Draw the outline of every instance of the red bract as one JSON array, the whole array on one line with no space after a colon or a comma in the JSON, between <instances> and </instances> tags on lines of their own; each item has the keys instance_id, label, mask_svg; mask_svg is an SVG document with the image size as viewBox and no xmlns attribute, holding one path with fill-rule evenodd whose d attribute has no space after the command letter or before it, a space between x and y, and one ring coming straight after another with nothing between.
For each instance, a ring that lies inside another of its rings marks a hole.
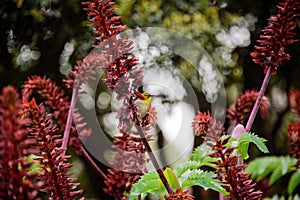
<instances>
[{"instance_id":1,"label":"red bract","mask_svg":"<svg viewBox=\"0 0 300 200\"><path fill-rule=\"evenodd\" d=\"M152 105L150 103L149 109L144 117L140 120L141 122L141 126L146 130L148 128L154 127L156 124L157 116L157 112L156 112L154 107L150 106Z\"/></svg>"},{"instance_id":2,"label":"red bract","mask_svg":"<svg viewBox=\"0 0 300 200\"><path fill-rule=\"evenodd\" d=\"M21 102L17 90L11 86L7 87L3 88L0 98L0 170L0 199L18 199L22 200L29 199L33 199L36 197L39 186L36 182L37 174L31 173L27 170L34 164L27 160L27 156L36 151L32 147L37 141L33 138L28 138L29 132L26 128L27 119L22 119L23 114L21 108Z\"/></svg>"},{"instance_id":3,"label":"red bract","mask_svg":"<svg viewBox=\"0 0 300 200\"><path fill-rule=\"evenodd\" d=\"M110 8L115 3L111 1L92 0L94 1L82 3L85 6L84 10L88 13L90 24L93 28L99 42L96 47L101 53L106 62L99 67L104 73L105 75L104 81L110 89L114 91L117 95L117 100L123 100L123 108L119 110L118 117L120 119L119 128L124 129L130 126L130 121L133 120L133 115L129 113L136 112L137 109L131 100L136 96L134 92L141 86L143 77L143 67L135 68L138 63L138 58L132 55L133 42L124 38L117 38L117 34L124 30L126 27L121 25L120 18L115 16L116 8Z\"/></svg>"},{"instance_id":4,"label":"red bract","mask_svg":"<svg viewBox=\"0 0 300 200\"><path fill-rule=\"evenodd\" d=\"M118 38L117 35L126 28L121 25L121 17L115 16L116 8L110 7L115 3L111 1L93 0L92 1L83 3L85 12L87 11L90 23L89 25L93 27L94 31L97 36L98 43L95 47L100 51L105 61L99 68L105 75L104 81L108 87L116 93L116 99L120 100L124 103L119 110L117 116L119 123L118 127L122 135L118 137L115 137L114 146L116 150L113 154L113 159L117 162L111 163L117 168L108 170L107 176L110 180L105 181L107 188L103 190L109 194L115 196L116 199L127 199L124 194L128 193L132 185L146 169L145 151L142 139L136 136L132 130L132 126L137 123L141 124L142 122L137 122L136 114L139 114L139 109L134 103L136 96L135 92L141 86L143 77L143 67L135 67L138 63L138 58L132 55L133 42L124 38ZM154 112L148 112L147 120L144 121L143 126L147 126L146 122L149 124L155 120ZM128 173L121 171L123 170L138 173L132 176Z\"/></svg>"},{"instance_id":5,"label":"red bract","mask_svg":"<svg viewBox=\"0 0 300 200\"><path fill-rule=\"evenodd\" d=\"M90 23L89 25L93 27L95 34L99 37L95 38L101 42L102 42L107 39L114 35L116 35L121 32L127 27L123 25L121 25L121 18L120 16L116 16L114 15L117 9L118 8L112 8L111 6L116 3L110 0L102 1L104 0L92 0L90 1L81 3L86 7L83 8L88 14L89 19Z\"/></svg>"},{"instance_id":6,"label":"red bract","mask_svg":"<svg viewBox=\"0 0 300 200\"><path fill-rule=\"evenodd\" d=\"M70 200L81 194L83 191L77 189L78 184L73 182L77 179L75 179L70 177L71 174L68 171L72 165L66 161L68 157L66 156L62 156L61 141L61 135L52 120L53 115L45 113L45 110L42 104L38 106L34 100L29 103L24 99L23 111L24 109L24 116L29 116L30 123L28 123L29 128L31 136L35 138L38 142L33 146L40 151L34 154L37 156L37 159L41 165L38 178L45 183L41 189L39 189L43 192L47 192L49 199L63 199Z\"/></svg>"},{"instance_id":7,"label":"red bract","mask_svg":"<svg viewBox=\"0 0 300 200\"><path fill-rule=\"evenodd\" d=\"M74 70L70 71L71 72L67 75L67 79L63 81L65 82L67 87L70 88L75 88L73 89L79 90L81 85L84 83L88 85L88 80L95 80L96 78L97 72L100 70L101 66L104 66L106 62L105 58L100 54L96 52L89 53L82 61L78 61L76 66Z\"/></svg>"},{"instance_id":8,"label":"red bract","mask_svg":"<svg viewBox=\"0 0 300 200\"><path fill-rule=\"evenodd\" d=\"M290 123L288 126L288 130L289 148L289 154L298 159L297 166L300 167L300 121L298 121L294 123ZM296 90L297 89L292 89L289 93L289 99L290 107L300 118L300 91Z\"/></svg>"},{"instance_id":9,"label":"red bract","mask_svg":"<svg viewBox=\"0 0 300 200\"><path fill-rule=\"evenodd\" d=\"M254 188L256 184L250 179L250 174L246 173L243 171L246 167L246 164L241 165L237 164L237 156L234 152L236 148L227 146L231 136L227 135L223 128L222 124L208 114L199 112L199 115L194 118L193 125L195 133L203 136L207 145L211 147L214 152L210 156L218 159L216 162L218 168L216 171L218 175L218 179L223 182L223 186L230 194L224 198L226 199L249 200L257 200L261 199L262 193L261 191L258 191Z\"/></svg>"},{"instance_id":10,"label":"red bract","mask_svg":"<svg viewBox=\"0 0 300 200\"><path fill-rule=\"evenodd\" d=\"M291 89L293 90L290 90L289 95L289 101L290 107L292 110L293 111L299 116L300 116L300 91L295 89Z\"/></svg>"},{"instance_id":11,"label":"red bract","mask_svg":"<svg viewBox=\"0 0 300 200\"><path fill-rule=\"evenodd\" d=\"M272 69L272 74L276 74L277 68L290 59L290 55L285 52L285 46L286 46L295 42L299 40L292 39L296 35L293 31L297 25L297 21L294 19L299 16L300 6L300 2L297 0L284 0L277 5L278 10L277 14L270 17L268 21L269 21L269 25L265 27L260 35L260 39L256 41L259 43L255 48L255 51L251 53L252 59L253 57L253 62L262 66L265 67L265 74L270 66Z\"/></svg>"},{"instance_id":12,"label":"red bract","mask_svg":"<svg viewBox=\"0 0 300 200\"><path fill-rule=\"evenodd\" d=\"M207 131L208 131L209 127L211 124L211 119L212 119L210 115L209 110L206 115L205 111L204 113L198 112L198 115L195 116L193 121L192 124L193 130L196 136L205 135L206 135Z\"/></svg>"},{"instance_id":13,"label":"red bract","mask_svg":"<svg viewBox=\"0 0 300 200\"><path fill-rule=\"evenodd\" d=\"M116 169L117 169L133 173L137 173L141 174L146 172L146 162L145 153L146 151L141 139L138 135L133 132L130 133L130 134L123 132L121 136L116 136L114 142L114 146L115 152L113 152L113 156L114 162L112 163Z\"/></svg>"},{"instance_id":14,"label":"red bract","mask_svg":"<svg viewBox=\"0 0 300 200\"><path fill-rule=\"evenodd\" d=\"M288 127L288 131L289 147L289 151L290 155L291 155L299 160L297 164L298 167L300 167L300 121L297 121L299 122L289 124Z\"/></svg>"},{"instance_id":15,"label":"red bract","mask_svg":"<svg viewBox=\"0 0 300 200\"><path fill-rule=\"evenodd\" d=\"M108 169L108 173L107 175L108 179L103 182L106 184L107 188L105 188L102 190L110 195L115 197L115 200L127 200L128 198L123 194L128 194L130 191L133 183L137 181L140 177L140 175L138 174L132 174L113 169Z\"/></svg>"},{"instance_id":16,"label":"red bract","mask_svg":"<svg viewBox=\"0 0 300 200\"><path fill-rule=\"evenodd\" d=\"M259 92L253 90L251 91L247 91L240 95L235 104L232 108L227 109L227 118L231 119L231 120L235 121L236 124L245 122L243 121L248 118L254 106L256 100L258 96ZM268 111L269 103L268 98L264 96L263 95L262 101L259 108L260 110L260 114L262 118L265 118Z\"/></svg>"},{"instance_id":17,"label":"red bract","mask_svg":"<svg viewBox=\"0 0 300 200\"><path fill-rule=\"evenodd\" d=\"M27 99L31 98L37 94L44 100L44 105L49 109L56 121L59 126L59 133L63 135L68 114L70 103L67 97L62 89L56 85L56 83L50 79L48 79L45 77L33 76L27 79L29 80L23 84L22 89L23 87L22 93L23 97ZM81 153L80 149L82 145L81 139L86 137L90 135L91 130L86 127L80 114L75 112L74 116L74 120L77 125L72 125L69 143L70 147L71 146L75 149L78 154L82 154Z\"/></svg>"},{"instance_id":18,"label":"red bract","mask_svg":"<svg viewBox=\"0 0 300 200\"><path fill-rule=\"evenodd\" d=\"M182 191L181 189L177 189L177 190L171 193L170 195L166 196L165 195L165 200L192 200L195 198L193 197L195 196L191 195L188 194L189 190Z\"/></svg>"}]
</instances>

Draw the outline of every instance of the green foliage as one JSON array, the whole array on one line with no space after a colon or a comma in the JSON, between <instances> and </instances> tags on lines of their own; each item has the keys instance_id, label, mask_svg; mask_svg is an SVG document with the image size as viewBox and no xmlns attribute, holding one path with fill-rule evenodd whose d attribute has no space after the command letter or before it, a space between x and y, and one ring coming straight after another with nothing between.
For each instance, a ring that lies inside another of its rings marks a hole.
<instances>
[{"instance_id":1,"label":"green foliage","mask_svg":"<svg viewBox=\"0 0 300 200\"><path fill-rule=\"evenodd\" d=\"M265 144L266 141L268 141L264 139L259 137L253 133L245 133L247 134L243 134L238 140L238 144L237 149L238 153L242 154L243 158L244 159L248 159L249 157L248 153L248 149L249 143L254 143L258 148L258 149L264 153L269 153L269 152Z\"/></svg>"},{"instance_id":2,"label":"green foliage","mask_svg":"<svg viewBox=\"0 0 300 200\"><path fill-rule=\"evenodd\" d=\"M155 172L150 172L145 174L139 179L139 181L138 182L134 184L129 195L129 200L136 200L140 194L154 193L158 193L158 186L160 179L157 173Z\"/></svg>"},{"instance_id":3,"label":"green foliage","mask_svg":"<svg viewBox=\"0 0 300 200\"><path fill-rule=\"evenodd\" d=\"M279 179L283 176L287 174L296 170L295 165L297 161L297 159L289 157L290 156L282 157L284 156L279 157L271 156L270 157L266 157L258 158L251 162L249 164L245 171L248 172L252 172L251 177L254 179L258 180L258 181L267 176L270 175L269 185L273 184ZM295 188L300 182L299 180L300 176L299 169L292 177L289 183L289 193L291 194Z\"/></svg>"},{"instance_id":4,"label":"green foliage","mask_svg":"<svg viewBox=\"0 0 300 200\"><path fill-rule=\"evenodd\" d=\"M190 157L190 161L197 161L195 162L199 165L198 168L199 168L203 166L208 166L216 169L217 168L215 164L214 165L214 161L216 161L216 158L213 158L209 156L213 152L210 147L205 144L201 144L201 145L194 149L194 150ZM191 162L186 162L186 163L181 166L183 166L191 164ZM195 169L194 167L193 169ZM180 167L179 168L180 170Z\"/></svg>"},{"instance_id":5,"label":"green foliage","mask_svg":"<svg viewBox=\"0 0 300 200\"><path fill-rule=\"evenodd\" d=\"M175 189L180 188L180 184L178 179L176 175L172 169L171 168L167 168L164 170L164 174L168 182L173 190L177 190ZM164 185L161 180L159 180L158 189L159 190L159 194L160 198L163 198L167 193L167 192Z\"/></svg>"},{"instance_id":6,"label":"green foliage","mask_svg":"<svg viewBox=\"0 0 300 200\"><path fill-rule=\"evenodd\" d=\"M291 177L290 181L289 182L288 189L288 193L291 195L295 189L300 183L300 169L298 169ZM299 197L298 198L299 200Z\"/></svg>"},{"instance_id":7,"label":"green foliage","mask_svg":"<svg viewBox=\"0 0 300 200\"><path fill-rule=\"evenodd\" d=\"M300 197L297 195L296 194L293 198L293 196L289 196L288 198L282 197L278 197L278 195L276 195L271 198L265 198L262 200L300 200Z\"/></svg>"},{"instance_id":8,"label":"green foliage","mask_svg":"<svg viewBox=\"0 0 300 200\"><path fill-rule=\"evenodd\" d=\"M223 194L224 195L228 195L228 192L221 186L221 182L216 178L217 175L213 172L209 172L198 169L190 170L189 168L185 173L180 176L179 179L182 185L183 190L184 189L191 186L200 186L206 190L211 189L219 192Z\"/></svg>"},{"instance_id":9,"label":"green foliage","mask_svg":"<svg viewBox=\"0 0 300 200\"><path fill-rule=\"evenodd\" d=\"M205 190L210 189L214 190L223 194L227 195L228 193L222 186L220 181L216 177L217 175L213 172L209 172L198 169L205 164L191 160L190 160L177 167L174 171L168 167L164 172L164 173L169 183L173 190L180 188L183 190L188 187L193 186L199 186L205 189ZM159 197L162 198L167 194L163 184L159 178L158 174L155 172L151 172L142 176L138 182L134 184L131 191L129 195L129 200L134 200L138 199L138 196L141 195L144 197L148 194L155 194Z\"/></svg>"}]
</instances>

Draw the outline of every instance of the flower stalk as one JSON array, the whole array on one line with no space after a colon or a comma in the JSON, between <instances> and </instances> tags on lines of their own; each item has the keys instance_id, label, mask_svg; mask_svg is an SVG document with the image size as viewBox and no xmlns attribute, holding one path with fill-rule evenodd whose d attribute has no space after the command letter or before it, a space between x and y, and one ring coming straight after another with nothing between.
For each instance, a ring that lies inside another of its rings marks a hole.
<instances>
[{"instance_id":1,"label":"flower stalk","mask_svg":"<svg viewBox=\"0 0 300 200\"><path fill-rule=\"evenodd\" d=\"M143 129L140 124L138 118L137 113L134 113L134 117L136 121L136 127L144 145L147 152L154 167L166 189L169 194L172 194L173 191L164 174L153 152L151 147L148 142L145 134Z\"/></svg>"},{"instance_id":2,"label":"flower stalk","mask_svg":"<svg viewBox=\"0 0 300 200\"><path fill-rule=\"evenodd\" d=\"M248 132L250 131L253 124L255 118L258 111L264 95L270 79L271 77L272 68L270 67L269 67L263 81L260 91L253 108L251 112L250 116L248 120L245 128L246 130L246 132Z\"/></svg>"},{"instance_id":3,"label":"flower stalk","mask_svg":"<svg viewBox=\"0 0 300 200\"><path fill-rule=\"evenodd\" d=\"M73 89L73 91L71 101L69 108L68 115L67 119L63 136L61 148L65 150L63 150L63 155L65 155L67 149L67 145L69 140L70 131L72 123L73 110L74 108L77 96L77 89Z\"/></svg>"}]
</instances>

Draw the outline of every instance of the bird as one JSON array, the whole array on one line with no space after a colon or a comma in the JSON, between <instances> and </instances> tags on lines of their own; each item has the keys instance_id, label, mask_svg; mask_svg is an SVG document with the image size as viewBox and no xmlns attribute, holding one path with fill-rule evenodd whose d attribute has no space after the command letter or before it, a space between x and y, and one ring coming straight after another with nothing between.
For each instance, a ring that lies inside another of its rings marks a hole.
<instances>
[{"instance_id":1,"label":"bird","mask_svg":"<svg viewBox=\"0 0 300 200\"><path fill-rule=\"evenodd\" d=\"M136 92L137 97L134 101L134 104L139 107L140 115L138 117L139 119L143 119L148 111L150 107L151 103L151 102L153 95L147 92L139 93L141 92Z\"/></svg>"}]
</instances>

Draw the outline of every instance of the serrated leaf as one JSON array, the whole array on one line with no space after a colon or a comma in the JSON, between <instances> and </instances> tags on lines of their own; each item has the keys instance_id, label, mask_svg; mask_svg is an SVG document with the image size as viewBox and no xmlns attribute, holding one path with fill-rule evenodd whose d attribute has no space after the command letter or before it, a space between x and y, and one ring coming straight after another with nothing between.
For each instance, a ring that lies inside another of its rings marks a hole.
<instances>
[{"instance_id":1,"label":"serrated leaf","mask_svg":"<svg viewBox=\"0 0 300 200\"><path fill-rule=\"evenodd\" d=\"M281 161L282 174L286 174L288 170L289 166L289 162L290 163L287 159L287 157L285 157L281 156L280 158L279 156L280 163Z\"/></svg>"},{"instance_id":2,"label":"serrated leaf","mask_svg":"<svg viewBox=\"0 0 300 200\"><path fill-rule=\"evenodd\" d=\"M183 189L187 187L194 186L199 186L204 188L205 190L210 189L217 191L223 194L224 195L228 195L228 192L221 186L221 182L220 181L216 179L216 174L215 174L212 172L207 172L202 170L196 169L198 170L188 170L186 171L184 176L188 178L187 179L182 181L182 187Z\"/></svg>"},{"instance_id":3,"label":"serrated leaf","mask_svg":"<svg viewBox=\"0 0 300 200\"><path fill-rule=\"evenodd\" d=\"M269 184L272 185L274 183L284 175L283 173L282 175L282 171L281 168L276 168L270 177Z\"/></svg>"},{"instance_id":4,"label":"serrated leaf","mask_svg":"<svg viewBox=\"0 0 300 200\"><path fill-rule=\"evenodd\" d=\"M251 162L250 162L248 166L245 170L247 172L251 172L252 174L251 178L257 178L257 180L259 180L271 173L278 165L279 162L278 161L277 157L272 156L270 157L266 157L258 158Z\"/></svg>"},{"instance_id":5,"label":"serrated leaf","mask_svg":"<svg viewBox=\"0 0 300 200\"><path fill-rule=\"evenodd\" d=\"M291 195L295 189L300 183L300 169L299 169L291 176L288 186L288 193Z\"/></svg>"},{"instance_id":6,"label":"serrated leaf","mask_svg":"<svg viewBox=\"0 0 300 200\"><path fill-rule=\"evenodd\" d=\"M191 161L195 161L201 164L199 167L204 166L206 166L211 167L216 169L217 167L214 163L215 160L216 162L216 158L213 158L209 156L213 152L210 147L205 144L202 144L196 148L191 155L189 160Z\"/></svg>"},{"instance_id":7,"label":"serrated leaf","mask_svg":"<svg viewBox=\"0 0 300 200\"><path fill-rule=\"evenodd\" d=\"M194 161L190 160L182 164L175 169L175 174L178 175L176 176L180 178L182 174L186 172L187 170L192 169L197 169L201 167L201 163L196 161Z\"/></svg>"},{"instance_id":8,"label":"serrated leaf","mask_svg":"<svg viewBox=\"0 0 300 200\"><path fill-rule=\"evenodd\" d=\"M294 164L295 166L296 160L291 160L290 157L284 157L282 156L277 159L279 160L278 165L274 170L270 177L269 184L272 185L274 183L283 176L290 172L294 170L293 168Z\"/></svg>"},{"instance_id":9,"label":"serrated leaf","mask_svg":"<svg viewBox=\"0 0 300 200\"><path fill-rule=\"evenodd\" d=\"M133 183L133 185L129 195L129 200L136 200L140 194L149 193L155 193L158 191L158 187L160 179L157 173L155 172L152 172L144 174L134 185Z\"/></svg>"},{"instance_id":10,"label":"serrated leaf","mask_svg":"<svg viewBox=\"0 0 300 200\"><path fill-rule=\"evenodd\" d=\"M267 157L264 157L258 158L250 162L248 166L244 171L252 173L251 176L252 179L257 179L258 181L267 176L271 174L270 180L270 184L272 184L278 180L280 178L287 173L295 170L294 166L297 161L297 159L286 156L287 157L280 157L271 156Z\"/></svg>"},{"instance_id":11,"label":"serrated leaf","mask_svg":"<svg viewBox=\"0 0 300 200\"><path fill-rule=\"evenodd\" d=\"M238 152L242 154L243 158L245 159L249 158L248 151L249 142L250 143L254 143L258 148L258 149L264 153L269 153L269 152L265 144L264 143L268 140L263 139L252 133L245 133L247 134L243 134L238 140Z\"/></svg>"},{"instance_id":12,"label":"serrated leaf","mask_svg":"<svg viewBox=\"0 0 300 200\"><path fill-rule=\"evenodd\" d=\"M202 160L202 158L212 153L211 147L210 147L205 144L201 144L201 145L196 148L195 148L190 157L190 160L198 161L199 159Z\"/></svg>"}]
</instances>

